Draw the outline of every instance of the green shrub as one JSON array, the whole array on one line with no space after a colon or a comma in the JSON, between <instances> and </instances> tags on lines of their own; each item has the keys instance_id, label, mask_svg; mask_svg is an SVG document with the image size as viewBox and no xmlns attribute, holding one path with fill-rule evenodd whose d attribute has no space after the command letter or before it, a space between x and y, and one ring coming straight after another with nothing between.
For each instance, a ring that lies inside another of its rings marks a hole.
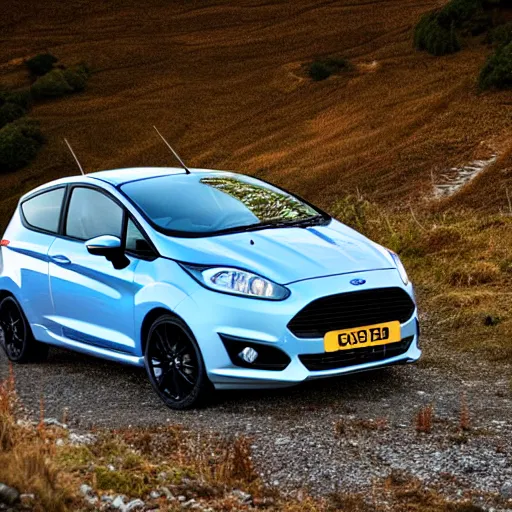
<instances>
[{"instance_id":1,"label":"green shrub","mask_svg":"<svg viewBox=\"0 0 512 512\"><path fill-rule=\"evenodd\" d=\"M0 171L3 172L13 171L25 166L34 158L43 142L43 137L36 122L29 120L20 120L9 124L0 129Z\"/></svg>"},{"instance_id":2,"label":"green shrub","mask_svg":"<svg viewBox=\"0 0 512 512\"><path fill-rule=\"evenodd\" d=\"M75 92L83 91L85 89L90 72L85 64L80 64L63 70L63 74L65 79Z\"/></svg>"},{"instance_id":3,"label":"green shrub","mask_svg":"<svg viewBox=\"0 0 512 512\"><path fill-rule=\"evenodd\" d=\"M30 108L32 101L31 93L29 88L25 88L14 91L0 91L0 105L7 103L11 103L19 106L26 110Z\"/></svg>"},{"instance_id":4,"label":"green shrub","mask_svg":"<svg viewBox=\"0 0 512 512\"><path fill-rule=\"evenodd\" d=\"M62 96L73 92L73 89L67 81L64 74L64 71L59 69L54 69L45 75L37 79L32 86L31 89L34 99L41 99L61 97Z\"/></svg>"},{"instance_id":5,"label":"green shrub","mask_svg":"<svg viewBox=\"0 0 512 512\"><path fill-rule=\"evenodd\" d=\"M37 76L42 76L46 74L52 70L54 65L58 60L56 57L49 53L42 53L44 54L39 54L32 58L25 61L25 64L29 70L32 75Z\"/></svg>"},{"instance_id":6,"label":"green shrub","mask_svg":"<svg viewBox=\"0 0 512 512\"><path fill-rule=\"evenodd\" d=\"M318 59L313 62L309 65L308 72L308 76L315 81L319 81L323 80L327 78L333 74L338 73L344 70L350 69L350 65L348 61L342 58L330 58Z\"/></svg>"},{"instance_id":7,"label":"green shrub","mask_svg":"<svg viewBox=\"0 0 512 512\"><path fill-rule=\"evenodd\" d=\"M489 43L495 44L499 47L505 46L512 42L512 21L498 26L491 30L488 35L486 41Z\"/></svg>"},{"instance_id":8,"label":"green shrub","mask_svg":"<svg viewBox=\"0 0 512 512\"><path fill-rule=\"evenodd\" d=\"M435 56L440 56L457 52L461 49L460 41L455 29L455 24L453 23L447 27L440 23L439 17L440 13L437 12L424 15L416 26L414 34L414 44L417 49L426 51Z\"/></svg>"},{"instance_id":9,"label":"green shrub","mask_svg":"<svg viewBox=\"0 0 512 512\"><path fill-rule=\"evenodd\" d=\"M26 111L24 108L14 103L7 102L0 106L0 128L13 121L25 115Z\"/></svg>"},{"instance_id":10,"label":"green shrub","mask_svg":"<svg viewBox=\"0 0 512 512\"><path fill-rule=\"evenodd\" d=\"M496 51L487 61L480 73L479 80L479 87L483 90L494 88L499 89L508 89L512 88L512 41L506 45L499 48Z\"/></svg>"}]
</instances>

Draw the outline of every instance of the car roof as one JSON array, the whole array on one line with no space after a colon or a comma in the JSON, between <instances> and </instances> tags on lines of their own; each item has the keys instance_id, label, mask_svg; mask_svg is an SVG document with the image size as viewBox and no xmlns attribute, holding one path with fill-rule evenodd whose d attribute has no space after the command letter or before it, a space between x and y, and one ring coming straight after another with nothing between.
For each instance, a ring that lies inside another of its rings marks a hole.
<instances>
[{"instance_id":1,"label":"car roof","mask_svg":"<svg viewBox=\"0 0 512 512\"><path fill-rule=\"evenodd\" d=\"M177 175L182 175L187 174L183 168L169 167L138 167L134 168L129 168L108 170L95 172L83 175L76 175L58 179L44 184L34 189L23 195L21 199L48 188L56 186L77 183L90 183L98 180L116 187L126 183L157 177ZM204 174L221 174L232 175L236 174L228 171L222 171L198 168L190 168L191 173Z\"/></svg>"}]
</instances>

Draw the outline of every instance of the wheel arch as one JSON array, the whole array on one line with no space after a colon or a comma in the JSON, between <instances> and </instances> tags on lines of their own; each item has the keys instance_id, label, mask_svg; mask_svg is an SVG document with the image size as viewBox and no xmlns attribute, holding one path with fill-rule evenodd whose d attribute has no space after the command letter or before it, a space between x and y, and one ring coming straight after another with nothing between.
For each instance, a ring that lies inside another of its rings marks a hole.
<instances>
[{"instance_id":1,"label":"wheel arch","mask_svg":"<svg viewBox=\"0 0 512 512\"><path fill-rule=\"evenodd\" d=\"M140 339L142 356L144 357L146 346L147 340L147 336L152 325L159 317L163 315L167 315L172 316L179 319L187 325L181 317L169 309L160 306L154 308L147 312L142 322L141 326L140 335Z\"/></svg>"}]
</instances>

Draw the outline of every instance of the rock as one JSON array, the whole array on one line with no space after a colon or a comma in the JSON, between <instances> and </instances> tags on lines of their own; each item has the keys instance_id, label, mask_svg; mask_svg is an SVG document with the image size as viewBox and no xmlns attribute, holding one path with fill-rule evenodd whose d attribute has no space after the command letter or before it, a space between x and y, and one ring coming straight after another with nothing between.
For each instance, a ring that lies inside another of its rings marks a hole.
<instances>
[{"instance_id":1,"label":"rock","mask_svg":"<svg viewBox=\"0 0 512 512\"><path fill-rule=\"evenodd\" d=\"M124 509L125 503L124 505L124 500L122 496L118 496L113 500L112 505L112 507L118 509Z\"/></svg>"},{"instance_id":2,"label":"rock","mask_svg":"<svg viewBox=\"0 0 512 512\"><path fill-rule=\"evenodd\" d=\"M187 501L186 500L186 497L183 495L179 495L178 497L178 501L183 502Z\"/></svg>"},{"instance_id":3,"label":"rock","mask_svg":"<svg viewBox=\"0 0 512 512\"><path fill-rule=\"evenodd\" d=\"M234 489L231 494L239 500L241 504L247 505L252 503L253 500L252 495L241 490L237 489Z\"/></svg>"},{"instance_id":4,"label":"rock","mask_svg":"<svg viewBox=\"0 0 512 512\"><path fill-rule=\"evenodd\" d=\"M58 438L56 441L56 446L63 446L65 443L63 439L62 438Z\"/></svg>"},{"instance_id":5,"label":"rock","mask_svg":"<svg viewBox=\"0 0 512 512\"><path fill-rule=\"evenodd\" d=\"M158 491L154 490L150 492L150 498L154 500L155 500L161 497L161 493Z\"/></svg>"},{"instance_id":6,"label":"rock","mask_svg":"<svg viewBox=\"0 0 512 512\"><path fill-rule=\"evenodd\" d=\"M113 497L109 495L103 495L102 494L101 501L107 503L111 503L113 501Z\"/></svg>"},{"instance_id":7,"label":"rock","mask_svg":"<svg viewBox=\"0 0 512 512\"><path fill-rule=\"evenodd\" d=\"M512 499L512 481L508 481L510 482L505 482L502 486L500 490L500 494L503 498L508 499Z\"/></svg>"},{"instance_id":8,"label":"rock","mask_svg":"<svg viewBox=\"0 0 512 512\"><path fill-rule=\"evenodd\" d=\"M44 419L44 424L48 426L56 426L65 429L69 428L68 427L66 424L62 423L56 419L54 418L48 418Z\"/></svg>"},{"instance_id":9,"label":"rock","mask_svg":"<svg viewBox=\"0 0 512 512\"><path fill-rule=\"evenodd\" d=\"M69 443L72 445L87 445L92 444L96 441L96 437L92 434L82 434L82 435L71 432L69 435Z\"/></svg>"},{"instance_id":10,"label":"rock","mask_svg":"<svg viewBox=\"0 0 512 512\"><path fill-rule=\"evenodd\" d=\"M136 499L129 502L124 509L125 512L129 512L143 509L145 505L144 501L140 499Z\"/></svg>"},{"instance_id":11,"label":"rock","mask_svg":"<svg viewBox=\"0 0 512 512\"><path fill-rule=\"evenodd\" d=\"M169 500L174 500L175 498L171 491L166 487L160 487L160 490L163 495Z\"/></svg>"},{"instance_id":12,"label":"rock","mask_svg":"<svg viewBox=\"0 0 512 512\"><path fill-rule=\"evenodd\" d=\"M85 497L85 500L89 505L94 506L98 503L99 500L97 496L89 496Z\"/></svg>"},{"instance_id":13,"label":"rock","mask_svg":"<svg viewBox=\"0 0 512 512\"><path fill-rule=\"evenodd\" d=\"M185 509L192 508L196 504L196 500L194 499L190 499L190 500L183 502L182 501L181 507Z\"/></svg>"},{"instance_id":14,"label":"rock","mask_svg":"<svg viewBox=\"0 0 512 512\"><path fill-rule=\"evenodd\" d=\"M166 472L161 472L158 474L158 478L160 481L164 481L167 480L167 476L168 476Z\"/></svg>"},{"instance_id":15,"label":"rock","mask_svg":"<svg viewBox=\"0 0 512 512\"><path fill-rule=\"evenodd\" d=\"M23 501L31 501L35 499L35 495L31 493L20 494L20 500Z\"/></svg>"},{"instance_id":16,"label":"rock","mask_svg":"<svg viewBox=\"0 0 512 512\"><path fill-rule=\"evenodd\" d=\"M19 501L20 497L20 494L17 489L6 485L0 482L0 502L8 505L12 505Z\"/></svg>"},{"instance_id":17,"label":"rock","mask_svg":"<svg viewBox=\"0 0 512 512\"><path fill-rule=\"evenodd\" d=\"M85 497L94 495L94 491L93 491L92 487L86 484L82 484L80 487L80 493Z\"/></svg>"},{"instance_id":18,"label":"rock","mask_svg":"<svg viewBox=\"0 0 512 512\"><path fill-rule=\"evenodd\" d=\"M115 467L111 464L109 464L108 466L107 464L107 469L110 471L115 471Z\"/></svg>"}]
</instances>

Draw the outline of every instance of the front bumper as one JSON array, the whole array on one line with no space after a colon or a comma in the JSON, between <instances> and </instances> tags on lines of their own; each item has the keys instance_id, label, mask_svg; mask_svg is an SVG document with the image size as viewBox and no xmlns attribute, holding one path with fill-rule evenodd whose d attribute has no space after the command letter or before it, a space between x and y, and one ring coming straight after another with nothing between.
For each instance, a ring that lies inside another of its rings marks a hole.
<instances>
[{"instance_id":1,"label":"front bumper","mask_svg":"<svg viewBox=\"0 0 512 512\"><path fill-rule=\"evenodd\" d=\"M363 279L367 282L357 290L394 287L403 288L414 301L412 285L404 286L396 269L346 274L305 280L288 285L292 295L284 301L276 302L232 296L201 288L182 302L176 311L191 328L199 344L209 377L216 389L246 389L287 387L304 381L369 370L385 366L417 361L422 354L418 346L418 326L416 309L411 317L401 325L401 336L403 340L409 338L410 344L405 352L388 358L324 370L309 370L298 356L324 354L324 343L322 338L297 338L286 326L296 314L313 300L326 296L357 291L350 281L356 278ZM279 371L237 366L232 361L221 339L221 335L279 349L291 359L284 370Z\"/></svg>"}]
</instances>

